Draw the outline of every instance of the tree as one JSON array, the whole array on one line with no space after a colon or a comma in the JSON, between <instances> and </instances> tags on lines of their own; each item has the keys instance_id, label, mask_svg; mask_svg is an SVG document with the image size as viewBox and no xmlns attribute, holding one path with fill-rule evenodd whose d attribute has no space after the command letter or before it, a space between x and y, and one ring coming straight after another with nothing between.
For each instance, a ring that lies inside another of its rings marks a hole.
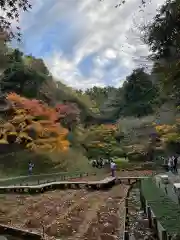
<instances>
[{"instance_id":1,"label":"tree","mask_svg":"<svg viewBox=\"0 0 180 240\"><path fill-rule=\"evenodd\" d=\"M143 68L140 68L133 70L132 74L127 77L126 80L123 85L123 104L121 108L121 114L126 115L131 115L139 117L142 116L147 115L153 112L153 102L157 96L157 90L155 86L152 82L150 78L150 75L145 72Z\"/></svg>"},{"instance_id":2,"label":"tree","mask_svg":"<svg viewBox=\"0 0 180 240\"><path fill-rule=\"evenodd\" d=\"M101 108L110 96L111 95L116 92L116 88L114 87L109 86L107 87L99 87L93 86L95 87L86 90L85 93L85 94L89 96L92 101L94 101L94 102L98 108Z\"/></svg>"},{"instance_id":3,"label":"tree","mask_svg":"<svg viewBox=\"0 0 180 240\"><path fill-rule=\"evenodd\" d=\"M154 19L154 21L146 26L145 27L145 34L144 41L148 44L150 48L153 53L150 57L157 62L156 67L156 72L159 72L161 75L161 84L163 89L174 102L178 105L180 104L180 80L179 82L180 76L180 60L179 62L180 54L180 2L176 0L172 1L168 0L161 8L159 12Z\"/></svg>"},{"instance_id":4,"label":"tree","mask_svg":"<svg viewBox=\"0 0 180 240\"><path fill-rule=\"evenodd\" d=\"M86 132L83 136L81 140L82 146L86 149L88 157L90 158L103 157L108 158L112 155L112 151L113 152L119 148L119 145L115 138L116 133L117 129L115 125L109 125L101 124L103 125L95 126L91 126Z\"/></svg>"},{"instance_id":5,"label":"tree","mask_svg":"<svg viewBox=\"0 0 180 240\"><path fill-rule=\"evenodd\" d=\"M180 41L179 43L180 35L180 5L179 1L175 0L168 0L161 8L159 12L155 17L153 23L148 24L145 28L145 34L144 38L145 42L149 45L153 53L152 57L159 60L164 61L162 60L166 61L167 59L171 60L180 57Z\"/></svg>"},{"instance_id":6,"label":"tree","mask_svg":"<svg viewBox=\"0 0 180 240\"><path fill-rule=\"evenodd\" d=\"M30 59L30 63L26 62L24 62L24 57L22 52L21 52L17 49L15 49L9 56L9 66L4 70L1 82L1 87L4 93L5 92L15 92L18 94L28 97L33 98L37 97L40 88L49 76L49 72L44 64L43 60L32 58ZM36 64L35 63L40 63L38 64L40 65ZM34 62L34 64L30 64L33 63Z\"/></svg>"},{"instance_id":7,"label":"tree","mask_svg":"<svg viewBox=\"0 0 180 240\"><path fill-rule=\"evenodd\" d=\"M62 125L72 131L75 127L80 121L80 111L77 106L78 105L74 104L70 103L71 104L57 104L56 107L56 111L58 112L60 121Z\"/></svg>"},{"instance_id":8,"label":"tree","mask_svg":"<svg viewBox=\"0 0 180 240\"><path fill-rule=\"evenodd\" d=\"M8 39L11 40L12 38L16 38L19 42L21 39L20 27L15 27L17 28L17 32L14 32L11 27L11 21L15 19L18 23L19 19L19 14L20 10L27 11L32 7L28 0L1 0L0 3L0 9L3 13L1 17L0 15L0 33L2 32L6 32L8 36Z\"/></svg>"},{"instance_id":9,"label":"tree","mask_svg":"<svg viewBox=\"0 0 180 240\"><path fill-rule=\"evenodd\" d=\"M12 113L8 122L12 125L10 126L5 125L1 126L4 131L4 136L8 138L12 143L12 134L14 137L14 141L24 146L25 147L35 151L43 150L44 151L60 151L67 150L69 146L69 143L66 138L67 138L68 131L60 125L59 121L59 116L55 109L48 106L41 101L34 99L31 100L20 96L15 93L7 94L7 99L12 103L13 109Z\"/></svg>"}]
</instances>

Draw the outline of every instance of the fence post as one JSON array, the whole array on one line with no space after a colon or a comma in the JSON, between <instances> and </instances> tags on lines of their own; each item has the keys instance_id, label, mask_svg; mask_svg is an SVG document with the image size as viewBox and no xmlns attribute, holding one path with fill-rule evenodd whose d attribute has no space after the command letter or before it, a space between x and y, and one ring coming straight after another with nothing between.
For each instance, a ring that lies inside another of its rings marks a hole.
<instances>
[{"instance_id":1,"label":"fence post","mask_svg":"<svg viewBox=\"0 0 180 240\"><path fill-rule=\"evenodd\" d=\"M168 240L171 240L172 238L169 234L168 236Z\"/></svg>"},{"instance_id":2,"label":"fence post","mask_svg":"<svg viewBox=\"0 0 180 240\"><path fill-rule=\"evenodd\" d=\"M155 236L158 240L159 238L158 227L157 223L157 219L155 216L153 219L154 226Z\"/></svg>"},{"instance_id":3,"label":"fence post","mask_svg":"<svg viewBox=\"0 0 180 240\"><path fill-rule=\"evenodd\" d=\"M129 240L129 233L126 229L124 232L124 240Z\"/></svg>"},{"instance_id":4,"label":"fence post","mask_svg":"<svg viewBox=\"0 0 180 240\"><path fill-rule=\"evenodd\" d=\"M168 238L166 230L162 230L161 234L162 236L162 240L167 240Z\"/></svg>"},{"instance_id":5,"label":"fence post","mask_svg":"<svg viewBox=\"0 0 180 240\"><path fill-rule=\"evenodd\" d=\"M147 207L147 215L149 224L149 228L152 228L152 218L151 209L148 205Z\"/></svg>"},{"instance_id":6,"label":"fence post","mask_svg":"<svg viewBox=\"0 0 180 240\"><path fill-rule=\"evenodd\" d=\"M143 202L143 197L142 192L141 183L139 187L140 191L140 197L141 209L144 209Z\"/></svg>"}]
</instances>

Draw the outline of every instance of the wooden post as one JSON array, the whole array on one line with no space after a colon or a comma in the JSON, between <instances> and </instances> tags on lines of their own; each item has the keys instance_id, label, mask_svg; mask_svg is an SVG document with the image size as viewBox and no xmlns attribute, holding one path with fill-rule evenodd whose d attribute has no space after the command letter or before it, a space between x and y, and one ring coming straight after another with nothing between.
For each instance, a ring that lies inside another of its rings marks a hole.
<instances>
[{"instance_id":1,"label":"wooden post","mask_svg":"<svg viewBox=\"0 0 180 240\"><path fill-rule=\"evenodd\" d=\"M141 179L137 179L137 183L140 190L141 188Z\"/></svg>"},{"instance_id":2,"label":"wooden post","mask_svg":"<svg viewBox=\"0 0 180 240\"><path fill-rule=\"evenodd\" d=\"M126 216L128 213L128 207L126 207Z\"/></svg>"},{"instance_id":3,"label":"wooden post","mask_svg":"<svg viewBox=\"0 0 180 240\"><path fill-rule=\"evenodd\" d=\"M129 225L129 218L126 214L125 223L125 227L128 227Z\"/></svg>"},{"instance_id":4,"label":"wooden post","mask_svg":"<svg viewBox=\"0 0 180 240\"><path fill-rule=\"evenodd\" d=\"M168 240L171 240L172 238L173 237L168 234Z\"/></svg>"},{"instance_id":5,"label":"wooden post","mask_svg":"<svg viewBox=\"0 0 180 240\"><path fill-rule=\"evenodd\" d=\"M125 201L125 207L128 207L128 198L126 196Z\"/></svg>"},{"instance_id":6,"label":"wooden post","mask_svg":"<svg viewBox=\"0 0 180 240\"><path fill-rule=\"evenodd\" d=\"M162 236L162 240L167 240L168 238L166 230L162 230L161 234Z\"/></svg>"},{"instance_id":7,"label":"wooden post","mask_svg":"<svg viewBox=\"0 0 180 240\"><path fill-rule=\"evenodd\" d=\"M144 209L144 204L143 199L142 190L141 183L139 188L140 192L140 197L141 209Z\"/></svg>"},{"instance_id":8,"label":"wooden post","mask_svg":"<svg viewBox=\"0 0 180 240\"><path fill-rule=\"evenodd\" d=\"M151 209L148 205L147 207L147 215L149 224L149 228L152 228L152 218Z\"/></svg>"},{"instance_id":9,"label":"wooden post","mask_svg":"<svg viewBox=\"0 0 180 240\"><path fill-rule=\"evenodd\" d=\"M129 240L129 233L126 229L124 232L124 240Z\"/></svg>"},{"instance_id":10,"label":"wooden post","mask_svg":"<svg viewBox=\"0 0 180 240\"><path fill-rule=\"evenodd\" d=\"M154 226L155 236L158 240L159 238L158 227L157 223L157 219L155 216L153 219Z\"/></svg>"}]
</instances>

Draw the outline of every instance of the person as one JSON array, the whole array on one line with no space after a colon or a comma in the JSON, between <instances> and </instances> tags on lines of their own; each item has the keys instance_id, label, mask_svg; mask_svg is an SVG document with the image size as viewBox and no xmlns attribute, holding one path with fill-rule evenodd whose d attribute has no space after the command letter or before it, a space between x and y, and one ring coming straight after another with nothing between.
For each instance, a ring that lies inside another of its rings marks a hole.
<instances>
[{"instance_id":1,"label":"person","mask_svg":"<svg viewBox=\"0 0 180 240\"><path fill-rule=\"evenodd\" d=\"M97 164L95 159L94 161L93 159L92 163L92 167L96 167Z\"/></svg>"},{"instance_id":2,"label":"person","mask_svg":"<svg viewBox=\"0 0 180 240\"><path fill-rule=\"evenodd\" d=\"M29 161L28 167L29 175L32 175L32 170L34 166L34 164L33 164L30 162Z\"/></svg>"},{"instance_id":3,"label":"person","mask_svg":"<svg viewBox=\"0 0 180 240\"><path fill-rule=\"evenodd\" d=\"M168 167L169 171L171 171L172 173L173 167L173 161L172 157L169 157L168 163Z\"/></svg>"},{"instance_id":4,"label":"person","mask_svg":"<svg viewBox=\"0 0 180 240\"><path fill-rule=\"evenodd\" d=\"M170 171L169 170L168 163L168 159L167 159L163 157L162 162L163 160L163 165L165 169L166 172Z\"/></svg>"},{"instance_id":5,"label":"person","mask_svg":"<svg viewBox=\"0 0 180 240\"><path fill-rule=\"evenodd\" d=\"M173 165L174 173L175 173L179 172L177 170L177 156L174 156L174 160Z\"/></svg>"},{"instance_id":6,"label":"person","mask_svg":"<svg viewBox=\"0 0 180 240\"><path fill-rule=\"evenodd\" d=\"M115 177L115 169L116 165L113 160L112 160L110 164L111 169L111 173L112 177Z\"/></svg>"}]
</instances>

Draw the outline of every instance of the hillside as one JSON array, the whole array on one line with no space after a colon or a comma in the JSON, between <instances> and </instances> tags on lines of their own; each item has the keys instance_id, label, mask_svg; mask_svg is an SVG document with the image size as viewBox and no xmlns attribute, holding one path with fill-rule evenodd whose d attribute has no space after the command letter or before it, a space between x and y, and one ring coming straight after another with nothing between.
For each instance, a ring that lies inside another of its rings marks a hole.
<instances>
[{"instance_id":1,"label":"hillside","mask_svg":"<svg viewBox=\"0 0 180 240\"><path fill-rule=\"evenodd\" d=\"M176 48L179 49L176 32L174 25L168 17L163 14L164 9L174 9L174 4L166 3L151 23L147 25L144 40L152 50L153 55L149 56L153 62L152 71L147 71L142 67L135 68L124 80L122 87L117 88L109 86L103 88L93 87L84 91L72 89L53 77L42 59L26 55L17 49L9 49L6 40L6 34L0 35L1 47L0 58L2 63L1 68L1 88L3 95L0 104L2 125L1 146L8 144L8 148L2 147L1 156L6 159L3 154L14 154L19 149L26 155L26 150L35 156L29 159L41 159L51 165L51 170L56 169L68 170L72 166L77 169L83 168L88 168L88 159L102 157L106 158L115 157L121 158L127 155L130 161L139 161L154 160L156 156L178 152L179 142L179 88L179 67L178 54L173 54L168 50L172 44L177 44ZM24 130L32 125L36 139ZM75 159L76 164L70 164L69 159ZM176 13L173 21L178 22ZM25 164L19 169L25 169ZM14 164L13 157L10 163ZM48 130L42 132L43 128ZM163 61L159 62L162 57ZM47 171L48 167L43 170Z\"/></svg>"}]
</instances>

